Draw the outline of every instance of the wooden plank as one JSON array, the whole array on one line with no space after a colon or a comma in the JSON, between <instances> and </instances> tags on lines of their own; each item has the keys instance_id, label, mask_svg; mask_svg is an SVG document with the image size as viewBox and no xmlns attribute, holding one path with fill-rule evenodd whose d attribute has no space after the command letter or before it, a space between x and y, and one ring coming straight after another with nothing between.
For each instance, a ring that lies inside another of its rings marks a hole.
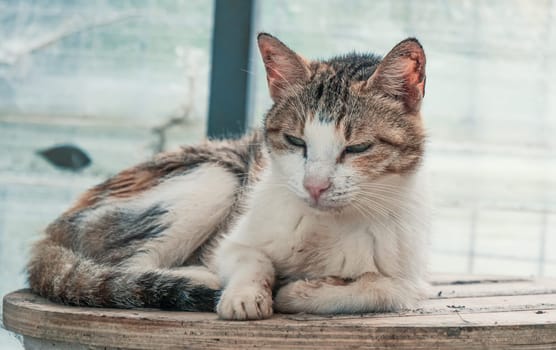
<instances>
[{"instance_id":1,"label":"wooden plank","mask_svg":"<svg viewBox=\"0 0 556 350\"><path fill-rule=\"evenodd\" d=\"M525 295L547 294L556 293L556 280L552 279L540 279L536 280L518 279L503 281L495 280L486 280L475 283L468 283L457 280L451 283L445 283L437 285L432 285L429 290L428 294L430 298L448 298L471 297L494 296Z\"/></svg>"},{"instance_id":2,"label":"wooden plank","mask_svg":"<svg viewBox=\"0 0 556 350\"><path fill-rule=\"evenodd\" d=\"M447 274L437 273L429 277L429 283L434 286L441 285L475 284L482 283L495 283L518 282L529 281L531 282L535 280L530 277L503 276L497 275L486 275L464 274Z\"/></svg>"},{"instance_id":3,"label":"wooden plank","mask_svg":"<svg viewBox=\"0 0 556 350\"><path fill-rule=\"evenodd\" d=\"M421 313L434 314L439 314L457 311L461 313L500 312L510 311L541 310L552 310L556 309L556 294L539 294L537 295L522 295L500 296L460 298L440 299L431 299L424 301L418 309Z\"/></svg>"},{"instance_id":4,"label":"wooden plank","mask_svg":"<svg viewBox=\"0 0 556 350\"><path fill-rule=\"evenodd\" d=\"M317 320L325 318L341 319L364 318L377 318L392 317L397 318L407 316L432 315L445 315L455 313L465 314L470 313L480 313L497 312L520 311L544 312L547 310L556 310L556 294L541 294L539 295L495 296L485 297L456 298L444 299L431 299L423 301L414 309L393 313L371 313L360 315L344 315L324 316L304 314L284 316L289 319L302 320Z\"/></svg>"},{"instance_id":5,"label":"wooden plank","mask_svg":"<svg viewBox=\"0 0 556 350\"><path fill-rule=\"evenodd\" d=\"M277 315L269 320L246 322L221 321L212 313L165 312L156 310L126 310L79 308L53 304L26 291L19 291L4 297L4 323L6 328L26 336L60 342L84 344L92 346L115 346L123 348L178 348L203 349L212 348L243 349L257 347L309 349L351 348L382 349L386 348L407 349L503 349L509 347L520 349L547 349L556 347L556 295L539 295L539 300L531 299L534 303L532 309L527 305L528 296L491 297L481 298L439 299L428 301L422 314L414 313L355 315L343 317L315 317L304 319L291 315ZM465 312L448 307L452 303L465 304ZM505 303L521 310L499 312Z\"/></svg>"}]
</instances>

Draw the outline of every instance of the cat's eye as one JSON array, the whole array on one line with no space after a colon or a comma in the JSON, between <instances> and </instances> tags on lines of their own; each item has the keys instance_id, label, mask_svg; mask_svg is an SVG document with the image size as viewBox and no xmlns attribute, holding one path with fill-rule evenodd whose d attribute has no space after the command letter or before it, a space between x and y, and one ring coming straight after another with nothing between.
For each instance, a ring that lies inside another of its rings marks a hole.
<instances>
[{"instance_id":1,"label":"cat's eye","mask_svg":"<svg viewBox=\"0 0 556 350\"><path fill-rule=\"evenodd\" d=\"M289 143L294 146L299 147L305 147L306 145L305 141L297 137L292 136L287 134L284 134L284 136L288 143Z\"/></svg>"},{"instance_id":2,"label":"cat's eye","mask_svg":"<svg viewBox=\"0 0 556 350\"><path fill-rule=\"evenodd\" d=\"M372 145L371 143L361 143L363 144L352 145L345 148L345 153L361 153L366 151L370 149Z\"/></svg>"}]
</instances>

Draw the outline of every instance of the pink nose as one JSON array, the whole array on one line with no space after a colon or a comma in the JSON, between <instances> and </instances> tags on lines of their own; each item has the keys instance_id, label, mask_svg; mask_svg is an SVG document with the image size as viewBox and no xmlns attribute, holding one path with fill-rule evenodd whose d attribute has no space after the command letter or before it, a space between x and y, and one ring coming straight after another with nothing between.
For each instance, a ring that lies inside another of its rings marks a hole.
<instances>
[{"instance_id":1,"label":"pink nose","mask_svg":"<svg viewBox=\"0 0 556 350\"><path fill-rule=\"evenodd\" d=\"M320 197L326 190L330 188L331 184L330 179L322 179L306 178L303 183L304 186L307 191L315 201L318 201Z\"/></svg>"}]
</instances>

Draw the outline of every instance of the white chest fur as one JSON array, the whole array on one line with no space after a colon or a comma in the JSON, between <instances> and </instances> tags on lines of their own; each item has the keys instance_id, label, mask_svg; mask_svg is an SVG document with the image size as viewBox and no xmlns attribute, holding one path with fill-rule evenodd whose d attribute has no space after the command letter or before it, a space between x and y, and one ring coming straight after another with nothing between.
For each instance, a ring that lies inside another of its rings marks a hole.
<instances>
[{"instance_id":1,"label":"white chest fur","mask_svg":"<svg viewBox=\"0 0 556 350\"><path fill-rule=\"evenodd\" d=\"M288 230L273 233L278 239L260 242L258 246L263 251L274 261L278 276L290 278L312 278L330 276L337 276L347 278L354 278L365 272L375 272L373 253L374 238L360 222L352 222L341 220L330 214L319 215L309 212L297 213L297 222ZM269 222L277 222L276 218L269 218Z\"/></svg>"}]
</instances>

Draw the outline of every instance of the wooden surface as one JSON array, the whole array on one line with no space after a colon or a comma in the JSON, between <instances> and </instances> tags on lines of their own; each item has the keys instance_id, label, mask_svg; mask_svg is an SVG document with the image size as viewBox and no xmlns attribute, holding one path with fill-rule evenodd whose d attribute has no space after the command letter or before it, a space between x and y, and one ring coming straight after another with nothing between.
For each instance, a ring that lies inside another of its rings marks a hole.
<instances>
[{"instance_id":1,"label":"wooden surface","mask_svg":"<svg viewBox=\"0 0 556 350\"><path fill-rule=\"evenodd\" d=\"M107 348L152 349L176 348L199 349L219 348L228 349L266 348L279 349L331 349L335 348L372 349L556 349L556 280L536 280L487 276L436 276L431 283L429 298L415 309L397 313L329 316L325 317L301 314L295 315L275 315L272 319L261 321L235 322L218 320L215 314L205 313L167 312L156 310L127 310L68 307L51 303L25 290L14 292L4 298L3 314L5 328L25 336L26 349L84 349Z\"/></svg>"}]
</instances>

